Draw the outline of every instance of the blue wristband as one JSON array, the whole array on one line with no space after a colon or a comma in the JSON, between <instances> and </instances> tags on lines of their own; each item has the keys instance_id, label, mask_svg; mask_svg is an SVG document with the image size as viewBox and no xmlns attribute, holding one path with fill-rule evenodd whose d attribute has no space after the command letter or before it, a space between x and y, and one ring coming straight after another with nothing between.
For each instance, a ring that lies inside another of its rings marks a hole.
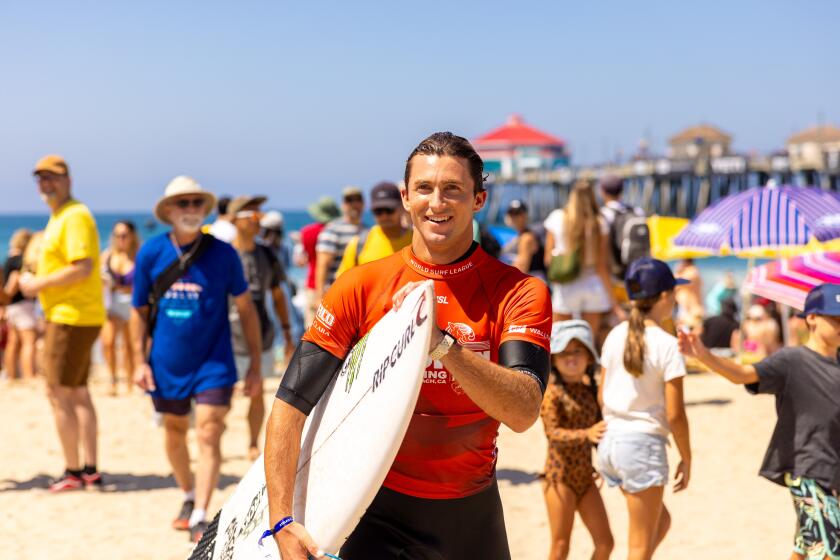
<instances>
[{"instance_id":1,"label":"blue wristband","mask_svg":"<svg viewBox=\"0 0 840 560\"><path fill-rule=\"evenodd\" d=\"M293 518L289 516L282 519L275 524L273 528L265 531L260 538L258 542L259 546L262 546L262 542L264 538L272 536L280 531L288 525L294 522Z\"/></svg>"}]
</instances>

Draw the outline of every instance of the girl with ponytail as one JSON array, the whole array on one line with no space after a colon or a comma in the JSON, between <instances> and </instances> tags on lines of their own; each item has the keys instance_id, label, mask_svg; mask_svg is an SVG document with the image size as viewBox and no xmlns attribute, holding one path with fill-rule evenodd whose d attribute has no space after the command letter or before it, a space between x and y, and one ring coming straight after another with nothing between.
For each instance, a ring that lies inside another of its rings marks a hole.
<instances>
[{"instance_id":1,"label":"girl with ponytail","mask_svg":"<svg viewBox=\"0 0 840 560\"><path fill-rule=\"evenodd\" d=\"M664 487L668 479L668 466L666 450L668 435L672 434L681 458L675 474L675 493L689 486L691 458L688 423L684 408L683 379L686 373L684 361L678 347L677 339L661 327L671 318L675 307L674 287L687 281L675 279L669 268L664 262L644 257L630 264L625 281L631 304L630 318L612 330L605 340L601 360L602 369L601 396L606 432L598 447L598 469L610 486L620 486L627 502L629 515L629 558L633 560L649 560L670 527L670 516L663 504Z\"/></svg>"}]
</instances>

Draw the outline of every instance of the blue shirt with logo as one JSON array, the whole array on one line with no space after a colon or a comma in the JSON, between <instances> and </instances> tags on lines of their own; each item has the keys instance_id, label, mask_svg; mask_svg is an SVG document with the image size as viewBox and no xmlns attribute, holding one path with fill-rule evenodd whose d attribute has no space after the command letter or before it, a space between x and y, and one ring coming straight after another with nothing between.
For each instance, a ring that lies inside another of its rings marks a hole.
<instances>
[{"instance_id":1,"label":"blue shirt with logo","mask_svg":"<svg viewBox=\"0 0 840 560\"><path fill-rule=\"evenodd\" d=\"M232 386L237 381L228 315L228 297L240 295L248 290L239 256L233 246L213 238L212 243L179 280L172 285L160 302L154 331L150 360L156 386L152 396L168 399L183 399L209 389ZM140 248L136 260L133 306L138 307L146 306L155 280L178 256L168 233L151 238ZM179 247L184 254L190 249L191 245Z\"/></svg>"}]
</instances>

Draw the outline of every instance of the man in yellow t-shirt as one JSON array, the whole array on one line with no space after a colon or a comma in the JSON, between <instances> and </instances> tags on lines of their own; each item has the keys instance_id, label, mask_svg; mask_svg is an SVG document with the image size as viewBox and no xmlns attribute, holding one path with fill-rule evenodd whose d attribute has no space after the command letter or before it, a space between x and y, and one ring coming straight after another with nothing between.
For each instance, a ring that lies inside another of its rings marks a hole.
<instances>
[{"instance_id":1,"label":"man in yellow t-shirt","mask_svg":"<svg viewBox=\"0 0 840 560\"><path fill-rule=\"evenodd\" d=\"M376 185L371 191L371 208L376 221L376 225L351 240L346 247L341 263L337 272L336 277L352 267L374 261L388 256L411 244L412 235L411 231L402 225L402 216L403 210L399 188L394 183L383 182Z\"/></svg>"},{"instance_id":2,"label":"man in yellow t-shirt","mask_svg":"<svg viewBox=\"0 0 840 560\"><path fill-rule=\"evenodd\" d=\"M44 351L44 367L48 391L65 460L65 473L50 484L50 492L80 489L86 487L101 488L102 479L96 465L97 427L96 414L87 386L92 347L105 320L102 285L99 273L99 237L94 219L88 208L71 197L71 181L67 164L60 156L49 155L38 161L33 172L42 200L50 207L51 216L44 233L43 246L35 276L21 277L21 290L27 298L38 295L47 321ZM80 460L79 447L83 452L84 464Z\"/></svg>"}]
</instances>

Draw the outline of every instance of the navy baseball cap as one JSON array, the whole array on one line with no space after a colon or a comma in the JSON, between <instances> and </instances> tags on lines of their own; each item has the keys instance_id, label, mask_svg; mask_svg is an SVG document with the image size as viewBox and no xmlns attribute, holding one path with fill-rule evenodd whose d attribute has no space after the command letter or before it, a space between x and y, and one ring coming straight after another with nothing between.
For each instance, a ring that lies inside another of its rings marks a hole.
<instances>
[{"instance_id":1,"label":"navy baseball cap","mask_svg":"<svg viewBox=\"0 0 840 560\"><path fill-rule=\"evenodd\" d=\"M648 257L643 257L632 262L629 267L625 276L625 284L628 296L632 300L648 299L656 296L663 292L673 289L675 286L690 283L684 279L676 279L667 264L662 261Z\"/></svg>"},{"instance_id":2,"label":"navy baseball cap","mask_svg":"<svg viewBox=\"0 0 840 560\"><path fill-rule=\"evenodd\" d=\"M830 284L826 283L815 287L810 290L806 298L803 312L798 316L803 317L809 314L813 314L831 316L840 316L840 284Z\"/></svg>"},{"instance_id":3,"label":"navy baseball cap","mask_svg":"<svg viewBox=\"0 0 840 560\"><path fill-rule=\"evenodd\" d=\"M400 191L396 184L389 182L383 181L374 186L371 192L371 203L370 205L372 210L383 209L396 209L402 206Z\"/></svg>"}]
</instances>

